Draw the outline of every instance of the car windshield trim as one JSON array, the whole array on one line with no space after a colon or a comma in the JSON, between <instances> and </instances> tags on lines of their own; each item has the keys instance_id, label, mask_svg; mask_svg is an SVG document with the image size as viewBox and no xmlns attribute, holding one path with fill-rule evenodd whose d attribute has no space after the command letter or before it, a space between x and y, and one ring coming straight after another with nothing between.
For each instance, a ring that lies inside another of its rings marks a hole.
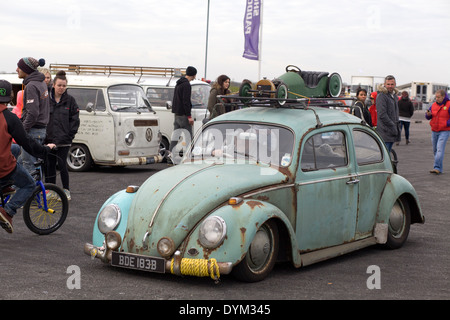
<instances>
[{"instance_id":1,"label":"car windshield trim","mask_svg":"<svg viewBox=\"0 0 450 320\"><path fill-rule=\"evenodd\" d=\"M260 163L282 167L286 167L290 165L293 155L295 136L294 132L290 128L275 124L265 123L239 121L235 122L223 121L225 122L215 122L205 127L201 133L196 138L185 160L189 162L201 160L209 162L240 163Z\"/></svg>"}]
</instances>

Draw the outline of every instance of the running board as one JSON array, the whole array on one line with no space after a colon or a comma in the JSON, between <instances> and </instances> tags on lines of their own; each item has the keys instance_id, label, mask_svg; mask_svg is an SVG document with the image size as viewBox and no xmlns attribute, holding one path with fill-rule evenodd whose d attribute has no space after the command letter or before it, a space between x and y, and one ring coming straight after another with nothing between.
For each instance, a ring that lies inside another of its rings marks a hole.
<instances>
[{"instance_id":1,"label":"running board","mask_svg":"<svg viewBox=\"0 0 450 320\"><path fill-rule=\"evenodd\" d=\"M328 248L308 253L302 254L300 255L301 257L302 266L305 266L330 259L331 258L335 257L373 245L377 243L376 237L371 237L365 239L349 243Z\"/></svg>"}]
</instances>

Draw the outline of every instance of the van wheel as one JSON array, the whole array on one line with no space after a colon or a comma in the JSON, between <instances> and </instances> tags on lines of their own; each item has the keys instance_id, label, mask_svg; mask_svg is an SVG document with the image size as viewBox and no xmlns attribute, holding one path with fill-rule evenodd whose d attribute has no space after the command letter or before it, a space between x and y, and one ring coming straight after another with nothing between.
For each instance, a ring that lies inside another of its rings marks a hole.
<instances>
[{"instance_id":1,"label":"van wheel","mask_svg":"<svg viewBox=\"0 0 450 320\"><path fill-rule=\"evenodd\" d=\"M161 156L164 156L166 152L166 149L168 152L169 148L169 142L164 136L161 140L160 145L160 150L159 152ZM163 162L167 162L167 159L165 158L164 157Z\"/></svg>"},{"instance_id":2,"label":"van wheel","mask_svg":"<svg viewBox=\"0 0 450 320\"><path fill-rule=\"evenodd\" d=\"M75 172L81 172L89 170L92 166L93 162L89 151L87 147L79 144L75 144L70 147L67 157L67 161L68 169Z\"/></svg>"},{"instance_id":3,"label":"van wheel","mask_svg":"<svg viewBox=\"0 0 450 320\"><path fill-rule=\"evenodd\" d=\"M233 268L232 273L238 280L249 282L256 282L265 279L272 270L275 264L278 255L279 247L279 236L277 224L273 221L269 220L260 227L256 233L245 256L241 262Z\"/></svg>"}]
</instances>

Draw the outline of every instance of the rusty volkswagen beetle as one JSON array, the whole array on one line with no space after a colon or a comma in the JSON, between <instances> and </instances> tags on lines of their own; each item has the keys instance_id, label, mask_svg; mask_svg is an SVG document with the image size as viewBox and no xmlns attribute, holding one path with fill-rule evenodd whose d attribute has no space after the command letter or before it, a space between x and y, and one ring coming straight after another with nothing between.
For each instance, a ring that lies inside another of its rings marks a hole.
<instances>
[{"instance_id":1,"label":"rusty volkswagen beetle","mask_svg":"<svg viewBox=\"0 0 450 320\"><path fill-rule=\"evenodd\" d=\"M390 157L380 136L360 119L346 113L321 106L314 106L314 101L299 99L297 103L273 104L258 104L222 115L208 122L197 134L180 164L163 170L151 176L140 186L131 186L111 196L100 209L93 229L93 242L85 245L85 253L118 267L180 275L207 276L217 280L222 275L232 273L240 280L252 282L266 278L277 261L289 261L296 267L304 266L372 245L378 244L394 249L401 247L407 239L411 223L425 223L416 191L407 180L394 172Z\"/></svg>"}]
</instances>

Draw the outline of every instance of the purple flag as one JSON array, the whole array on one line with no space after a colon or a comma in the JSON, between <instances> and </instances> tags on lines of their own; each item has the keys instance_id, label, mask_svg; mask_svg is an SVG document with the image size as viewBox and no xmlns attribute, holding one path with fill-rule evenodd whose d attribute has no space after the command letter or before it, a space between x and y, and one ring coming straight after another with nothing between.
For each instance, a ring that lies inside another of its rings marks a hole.
<instances>
[{"instance_id":1,"label":"purple flag","mask_svg":"<svg viewBox=\"0 0 450 320\"><path fill-rule=\"evenodd\" d=\"M246 0L246 10L244 18L244 33L245 41L243 57L248 59L255 60L259 60L259 39L260 17L260 0Z\"/></svg>"}]
</instances>

